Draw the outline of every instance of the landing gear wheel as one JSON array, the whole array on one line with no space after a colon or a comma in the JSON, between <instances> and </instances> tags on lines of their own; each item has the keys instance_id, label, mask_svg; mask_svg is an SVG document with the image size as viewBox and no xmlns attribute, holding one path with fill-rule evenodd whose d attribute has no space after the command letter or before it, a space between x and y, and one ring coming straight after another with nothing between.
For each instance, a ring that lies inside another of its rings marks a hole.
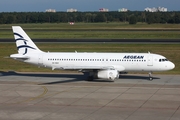
<instances>
[{"instance_id":1,"label":"landing gear wheel","mask_svg":"<svg viewBox=\"0 0 180 120\"><path fill-rule=\"evenodd\" d=\"M154 79L151 77L148 79L151 81Z\"/></svg>"},{"instance_id":2,"label":"landing gear wheel","mask_svg":"<svg viewBox=\"0 0 180 120\"><path fill-rule=\"evenodd\" d=\"M88 76L87 81L93 81L94 77L92 76Z\"/></svg>"},{"instance_id":3,"label":"landing gear wheel","mask_svg":"<svg viewBox=\"0 0 180 120\"><path fill-rule=\"evenodd\" d=\"M149 72L149 80L152 81L153 80L152 73L153 72Z\"/></svg>"}]
</instances>

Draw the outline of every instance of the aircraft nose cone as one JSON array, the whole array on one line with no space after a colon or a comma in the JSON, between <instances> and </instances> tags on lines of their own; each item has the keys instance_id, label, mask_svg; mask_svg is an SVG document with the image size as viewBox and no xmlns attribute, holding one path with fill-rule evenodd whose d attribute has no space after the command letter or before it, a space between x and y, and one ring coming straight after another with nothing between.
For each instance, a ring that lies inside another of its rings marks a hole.
<instances>
[{"instance_id":1,"label":"aircraft nose cone","mask_svg":"<svg viewBox=\"0 0 180 120\"><path fill-rule=\"evenodd\" d=\"M174 69L175 68L175 64L171 62L169 66L170 69Z\"/></svg>"}]
</instances>

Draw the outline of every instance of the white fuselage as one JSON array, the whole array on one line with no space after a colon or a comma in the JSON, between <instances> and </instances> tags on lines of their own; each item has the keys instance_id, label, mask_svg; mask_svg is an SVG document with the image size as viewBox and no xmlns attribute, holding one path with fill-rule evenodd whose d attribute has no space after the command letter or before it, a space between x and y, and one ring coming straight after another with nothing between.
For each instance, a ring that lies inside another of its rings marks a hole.
<instances>
[{"instance_id":1,"label":"white fuselage","mask_svg":"<svg viewBox=\"0 0 180 120\"><path fill-rule=\"evenodd\" d=\"M175 66L172 62L168 61L164 56L156 54L144 53L75 53L70 53L66 52L62 53L46 53L42 52L44 53L40 53L26 54L31 58L24 61L25 62L33 64L44 67L52 68L53 70L56 69L72 69L81 70L86 69L84 70L103 69L114 69L120 72L125 71L125 72L132 71L146 71L150 72L155 71L164 71L173 69Z\"/></svg>"}]
</instances>

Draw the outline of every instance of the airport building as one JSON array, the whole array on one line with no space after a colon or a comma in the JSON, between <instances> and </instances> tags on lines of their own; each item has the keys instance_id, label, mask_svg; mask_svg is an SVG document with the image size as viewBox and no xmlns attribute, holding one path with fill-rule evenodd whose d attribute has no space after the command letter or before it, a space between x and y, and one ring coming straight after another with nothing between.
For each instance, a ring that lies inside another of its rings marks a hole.
<instances>
[{"instance_id":1,"label":"airport building","mask_svg":"<svg viewBox=\"0 0 180 120\"><path fill-rule=\"evenodd\" d=\"M46 12L56 12L56 10L54 9L46 9Z\"/></svg>"},{"instance_id":2,"label":"airport building","mask_svg":"<svg viewBox=\"0 0 180 120\"><path fill-rule=\"evenodd\" d=\"M109 12L109 9L104 8L100 8L99 11L100 12Z\"/></svg>"},{"instance_id":3,"label":"airport building","mask_svg":"<svg viewBox=\"0 0 180 120\"><path fill-rule=\"evenodd\" d=\"M154 8L156 7L151 8L147 7L146 9L145 7L145 11L150 12L167 12L168 11L167 8L163 7Z\"/></svg>"},{"instance_id":4,"label":"airport building","mask_svg":"<svg viewBox=\"0 0 180 120\"><path fill-rule=\"evenodd\" d=\"M69 8L71 9L67 9L67 12L77 12L77 9Z\"/></svg>"},{"instance_id":5,"label":"airport building","mask_svg":"<svg viewBox=\"0 0 180 120\"><path fill-rule=\"evenodd\" d=\"M120 8L122 9L118 9L118 12L127 12L129 10L125 8Z\"/></svg>"}]
</instances>

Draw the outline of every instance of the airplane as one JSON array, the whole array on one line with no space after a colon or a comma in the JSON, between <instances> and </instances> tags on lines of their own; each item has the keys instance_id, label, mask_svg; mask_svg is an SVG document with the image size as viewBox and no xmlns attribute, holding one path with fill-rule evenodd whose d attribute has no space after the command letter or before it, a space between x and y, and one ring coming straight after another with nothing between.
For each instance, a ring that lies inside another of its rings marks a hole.
<instances>
[{"instance_id":1,"label":"airplane","mask_svg":"<svg viewBox=\"0 0 180 120\"><path fill-rule=\"evenodd\" d=\"M165 57L161 55L157 54L153 54L149 52L147 53L96 53L76 52L78 51L72 52L45 52L40 50L20 26L12 26L12 28L14 35L18 52L19 53L10 55L10 58L35 65L39 66L40 67L50 68L53 70L57 69L64 70L78 70L85 74L88 74L88 80L99 79L104 79L108 80L113 81L119 78L119 75L124 72L149 72L149 80L153 80L152 73L152 72L159 71L164 71L171 70L176 67L175 66L174 64Z\"/></svg>"}]
</instances>

